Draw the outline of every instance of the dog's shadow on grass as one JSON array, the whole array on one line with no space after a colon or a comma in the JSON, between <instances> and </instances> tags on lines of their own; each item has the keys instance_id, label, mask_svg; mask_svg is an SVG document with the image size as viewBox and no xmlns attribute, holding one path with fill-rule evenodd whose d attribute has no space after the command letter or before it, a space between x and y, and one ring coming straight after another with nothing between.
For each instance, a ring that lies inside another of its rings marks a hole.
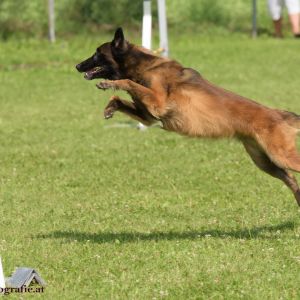
<instances>
[{"instance_id":1,"label":"dog's shadow on grass","mask_svg":"<svg viewBox=\"0 0 300 300\"><path fill-rule=\"evenodd\" d=\"M51 238L56 239L62 239L69 241L87 242L88 241L101 244L104 243L124 243L150 241L159 241L164 240L168 241L177 240L194 240L211 237L221 239L229 238L250 240L253 239L277 239L282 231L292 230L296 227L294 222L289 221L276 225L268 225L257 227L234 230L229 230L229 231L217 229L194 231L196 230L186 231L154 231L149 233L135 232L128 232L124 231L120 232L106 232L92 233L77 231L55 231L51 233L44 234L40 234L34 237L43 239L47 239Z\"/></svg>"}]
</instances>

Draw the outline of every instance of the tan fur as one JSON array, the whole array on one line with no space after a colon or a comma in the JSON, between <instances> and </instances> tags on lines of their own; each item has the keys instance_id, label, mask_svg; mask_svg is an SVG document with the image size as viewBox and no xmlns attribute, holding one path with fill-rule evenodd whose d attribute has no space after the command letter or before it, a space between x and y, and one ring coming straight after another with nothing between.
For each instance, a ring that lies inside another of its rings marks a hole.
<instances>
[{"instance_id":1,"label":"tan fur","mask_svg":"<svg viewBox=\"0 0 300 300\"><path fill-rule=\"evenodd\" d=\"M272 176L281 179L292 190L299 205L300 205L300 191L295 178L290 174L289 169L300 172L300 156L297 152L295 138L300 129L300 117L291 113L269 108L219 87L202 78L198 72L182 66L176 61L155 56L141 48L128 43L128 50L124 60L125 79L99 82L98 87L102 89L113 88L127 91L133 98L132 104L114 96L109 103L105 111L107 117L111 117L115 111L120 110L135 119L147 125L152 124L158 120L162 122L164 129L193 137L208 137L212 138L235 137L242 141L248 154L259 168Z\"/></svg>"}]
</instances>

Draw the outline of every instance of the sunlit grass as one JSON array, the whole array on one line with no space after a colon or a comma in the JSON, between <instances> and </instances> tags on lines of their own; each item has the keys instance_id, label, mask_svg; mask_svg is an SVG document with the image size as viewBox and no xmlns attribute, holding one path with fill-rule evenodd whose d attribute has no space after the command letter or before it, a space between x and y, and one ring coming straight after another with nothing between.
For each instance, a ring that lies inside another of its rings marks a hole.
<instances>
[{"instance_id":1,"label":"sunlit grass","mask_svg":"<svg viewBox=\"0 0 300 300\"><path fill-rule=\"evenodd\" d=\"M1 45L0 66L1 89L0 98L0 182L1 224L0 249L6 277L18 266L29 266L37 269L48 284L45 294L40 296L49 299L226 299L299 299L300 241L299 211L291 193L283 184L256 169L238 142L225 140L215 141L185 138L155 127L143 132L134 129L136 123L119 114L107 122L102 117L103 108L112 92L101 92L94 87L96 82L87 82L74 69L75 64L92 53L98 44L111 38L106 35L98 38L83 37L50 45L46 42L9 42ZM171 55L185 65L195 68L211 81L270 106L300 112L299 70L299 42L292 40L259 39L254 41L237 34L227 38L203 36L179 36L171 40Z\"/></svg>"}]
</instances>

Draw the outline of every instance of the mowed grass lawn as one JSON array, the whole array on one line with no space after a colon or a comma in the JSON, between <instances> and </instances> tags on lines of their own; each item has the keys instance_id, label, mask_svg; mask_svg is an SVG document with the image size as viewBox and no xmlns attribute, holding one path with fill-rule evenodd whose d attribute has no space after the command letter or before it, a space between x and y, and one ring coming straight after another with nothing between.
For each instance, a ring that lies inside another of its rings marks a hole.
<instances>
[{"instance_id":1,"label":"mowed grass lawn","mask_svg":"<svg viewBox=\"0 0 300 300\"><path fill-rule=\"evenodd\" d=\"M233 140L210 140L192 139L166 132L157 127L141 132L135 129L136 123L119 114L107 122L102 118L103 109L112 92L102 92L95 88L96 81L88 82L74 68L75 64L92 53L98 44L111 39L107 34L99 37L80 37L50 45L45 41L19 41L1 42L0 55L0 189L1 218L0 249L5 273L8 277L16 266L35 267L48 284L45 293L34 296L52 299L300 299L300 231L299 210L291 192L280 182L259 171L253 164L241 145ZM171 32L171 55L185 65L196 69L208 79L226 88L270 106L300 113L300 42L291 39L279 40L264 38L253 40L243 35L221 36L179 36ZM129 33L129 37L136 41L138 36ZM17 293L10 297L20 299Z\"/></svg>"}]
</instances>

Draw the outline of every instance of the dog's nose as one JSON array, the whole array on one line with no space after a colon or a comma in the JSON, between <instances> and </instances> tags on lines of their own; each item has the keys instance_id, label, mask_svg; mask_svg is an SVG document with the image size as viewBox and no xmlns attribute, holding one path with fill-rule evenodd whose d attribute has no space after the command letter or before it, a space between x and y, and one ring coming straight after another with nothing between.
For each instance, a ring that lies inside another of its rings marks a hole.
<instances>
[{"instance_id":1,"label":"dog's nose","mask_svg":"<svg viewBox=\"0 0 300 300\"><path fill-rule=\"evenodd\" d=\"M78 64L77 63L76 68L80 73L80 64Z\"/></svg>"}]
</instances>

